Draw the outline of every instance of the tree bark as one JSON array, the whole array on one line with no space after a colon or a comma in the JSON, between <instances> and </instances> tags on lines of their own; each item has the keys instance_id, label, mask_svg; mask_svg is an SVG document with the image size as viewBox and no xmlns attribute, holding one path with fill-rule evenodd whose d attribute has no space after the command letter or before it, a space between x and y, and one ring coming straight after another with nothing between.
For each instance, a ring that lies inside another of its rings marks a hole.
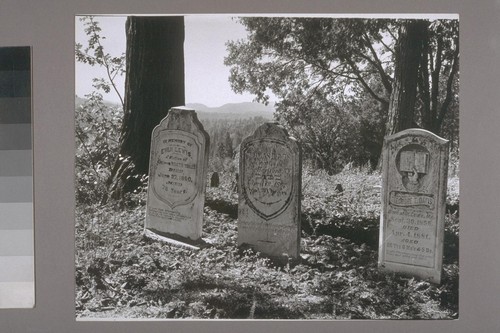
<instances>
[{"instance_id":1,"label":"tree bark","mask_svg":"<svg viewBox=\"0 0 500 333\"><path fill-rule=\"evenodd\" d=\"M108 181L111 197L118 199L122 198L123 194L135 190L140 184L140 177L148 173L151 135L154 128L167 114L171 107L185 105L184 78L184 55L183 51L184 35L184 17L141 17L129 16L126 22L127 45L126 52L126 77L123 127L121 132L119 157L116 161L110 177Z\"/></svg>"},{"instance_id":2,"label":"tree bark","mask_svg":"<svg viewBox=\"0 0 500 333\"><path fill-rule=\"evenodd\" d=\"M421 20L411 20L402 25L400 30L397 44L395 50L395 70L392 93L390 99L388 118L388 122L386 130L386 135L394 134L405 129L415 127L415 106L420 59L422 55L422 48L429 22Z\"/></svg>"}]
</instances>

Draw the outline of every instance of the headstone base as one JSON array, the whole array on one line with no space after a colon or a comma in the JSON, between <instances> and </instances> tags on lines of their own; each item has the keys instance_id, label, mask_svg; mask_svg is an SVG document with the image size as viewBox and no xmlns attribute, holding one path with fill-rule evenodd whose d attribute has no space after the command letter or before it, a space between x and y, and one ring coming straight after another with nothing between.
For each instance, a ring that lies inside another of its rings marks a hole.
<instances>
[{"instance_id":1,"label":"headstone base","mask_svg":"<svg viewBox=\"0 0 500 333\"><path fill-rule=\"evenodd\" d=\"M206 242L201 239L196 241L190 240L192 239L182 237L178 235L161 232L157 230L153 229L150 230L145 228L144 232L144 236L149 239L162 242L180 248L196 251L210 246L212 245Z\"/></svg>"},{"instance_id":2,"label":"headstone base","mask_svg":"<svg viewBox=\"0 0 500 333\"><path fill-rule=\"evenodd\" d=\"M238 245L247 244L256 251L263 253L268 257L282 257L285 262L290 258L299 258L300 253L301 225L300 221L301 191L301 149L299 144L294 138L290 137L285 129L275 122L268 122L258 127L253 134L245 138L240 146L239 171L238 225Z\"/></svg>"},{"instance_id":3,"label":"headstone base","mask_svg":"<svg viewBox=\"0 0 500 333\"><path fill-rule=\"evenodd\" d=\"M279 256L277 255L272 255L265 252L259 251L259 249L254 246L247 243L243 243L237 246L241 252L242 251L249 249L256 253L259 253L259 256L269 259L271 263L277 266L284 266L288 264L291 269L297 265L302 263L304 259L301 256L295 257L284 255Z\"/></svg>"},{"instance_id":4,"label":"headstone base","mask_svg":"<svg viewBox=\"0 0 500 333\"><path fill-rule=\"evenodd\" d=\"M198 247L202 234L204 199L205 201L206 174L208 163L209 137L198 119L194 110L183 107L175 107L170 109L169 113L152 132L146 214L145 229L170 239Z\"/></svg>"},{"instance_id":5,"label":"headstone base","mask_svg":"<svg viewBox=\"0 0 500 333\"><path fill-rule=\"evenodd\" d=\"M427 280L432 283L437 284L441 284L441 273L436 273L435 269L431 269L425 270L420 267L416 267L409 265L404 265L397 263L390 263L386 262L379 265L379 270L386 273L396 273L400 274L404 276L412 277L416 277L423 280Z\"/></svg>"}]
</instances>

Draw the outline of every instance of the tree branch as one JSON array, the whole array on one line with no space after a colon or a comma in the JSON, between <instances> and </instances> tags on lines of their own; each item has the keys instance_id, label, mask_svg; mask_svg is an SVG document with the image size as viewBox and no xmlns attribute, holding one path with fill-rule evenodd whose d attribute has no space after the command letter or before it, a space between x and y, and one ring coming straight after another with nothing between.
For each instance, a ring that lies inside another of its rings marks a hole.
<instances>
[{"instance_id":1,"label":"tree branch","mask_svg":"<svg viewBox=\"0 0 500 333\"><path fill-rule=\"evenodd\" d=\"M378 101L385 106L389 106L389 101L379 96L371 89L367 83L363 78L360 73L360 71L352 60L346 57L346 61L352 69L358 80L369 94L376 100Z\"/></svg>"},{"instance_id":2,"label":"tree branch","mask_svg":"<svg viewBox=\"0 0 500 333\"><path fill-rule=\"evenodd\" d=\"M384 87L388 93L389 96L392 91L392 80L390 77L385 71L382 66L382 63L373 47L373 46L365 32L364 34L366 39L365 41L374 59L372 59L366 55L362 53L361 52L361 56L371 63L377 70L381 78L382 83Z\"/></svg>"},{"instance_id":3,"label":"tree branch","mask_svg":"<svg viewBox=\"0 0 500 333\"><path fill-rule=\"evenodd\" d=\"M96 22L93 16L88 16L89 22L89 28L86 29L86 34L90 36L90 41L89 39L90 46L85 49L85 54L78 50L76 54L80 53L79 58L85 57L87 62L91 65L96 64L94 63L101 64L105 68L107 76L113 89L119 98L123 109L124 107L124 101L116 85L115 80L116 76L119 72L119 68L116 68L113 75L112 67L108 61L109 54L104 54L103 50L104 50L103 46L101 43L101 37L97 33L100 29ZM99 59L98 56L93 57L87 54L91 48L99 51ZM96 49L93 43L95 42L98 45ZM79 48L77 44L77 51Z\"/></svg>"}]
</instances>

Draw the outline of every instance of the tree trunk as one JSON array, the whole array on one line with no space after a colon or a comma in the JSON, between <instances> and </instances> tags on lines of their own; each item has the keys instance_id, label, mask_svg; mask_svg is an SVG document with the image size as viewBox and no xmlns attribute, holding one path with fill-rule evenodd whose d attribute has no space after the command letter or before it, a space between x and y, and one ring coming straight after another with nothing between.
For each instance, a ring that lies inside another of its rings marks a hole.
<instances>
[{"instance_id":1,"label":"tree trunk","mask_svg":"<svg viewBox=\"0 0 500 333\"><path fill-rule=\"evenodd\" d=\"M390 99L388 118L388 122L386 130L386 135L394 134L405 129L415 127L415 105L417 88L419 64L422 54L422 47L428 25L428 21L418 20L411 20L402 25L395 51L395 71L392 91Z\"/></svg>"},{"instance_id":2,"label":"tree trunk","mask_svg":"<svg viewBox=\"0 0 500 333\"><path fill-rule=\"evenodd\" d=\"M127 45L126 52L126 77L123 127L121 132L119 157L116 161L110 177L108 181L111 198L121 199L125 193L135 190L140 184L140 177L148 173L151 135L154 128L167 114L171 107L185 105L184 80L184 56L183 52L184 34L184 17L141 17L129 16L126 22Z\"/></svg>"}]
</instances>

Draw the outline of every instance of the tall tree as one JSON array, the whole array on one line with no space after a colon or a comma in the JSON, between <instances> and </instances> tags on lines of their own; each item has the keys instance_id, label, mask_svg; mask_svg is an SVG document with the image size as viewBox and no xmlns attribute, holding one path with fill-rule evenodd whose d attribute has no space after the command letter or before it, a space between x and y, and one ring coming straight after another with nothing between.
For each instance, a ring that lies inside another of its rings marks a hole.
<instances>
[{"instance_id":1,"label":"tall tree","mask_svg":"<svg viewBox=\"0 0 500 333\"><path fill-rule=\"evenodd\" d=\"M171 16L157 17L148 16L144 17L130 16L126 22L127 47L126 52L126 76L123 127L121 131L119 156L115 163L108 183L110 187L111 195L115 198L119 198L125 193L136 189L140 182L140 178L148 172L151 135L153 129L167 114L171 107L185 104L184 81L184 56L183 52L184 34L184 18Z\"/></svg>"},{"instance_id":2,"label":"tall tree","mask_svg":"<svg viewBox=\"0 0 500 333\"><path fill-rule=\"evenodd\" d=\"M415 127L415 105L417 90L418 75L424 40L427 35L428 21L416 20L406 21L406 22L400 26L399 33L399 37L395 49L395 64L394 77L389 107L388 123L386 129L386 134L390 135L409 128Z\"/></svg>"},{"instance_id":3,"label":"tall tree","mask_svg":"<svg viewBox=\"0 0 500 333\"><path fill-rule=\"evenodd\" d=\"M342 149L350 152L339 158L352 156L352 144L348 139L331 136L318 140L306 129L312 120L322 124L321 117L329 117L328 122L341 127L345 124L359 124L344 134L351 136L361 136L360 142L369 144L369 148L360 146L361 150L369 150L370 161L373 166L380 152L387 123L391 126L404 119L404 127L417 125L439 133L443 123L438 116L422 119L428 115L427 110L436 106L445 118L458 103L456 91L458 70L458 20L413 20L302 18L278 17L268 18L249 17L239 19L248 32L247 39L229 42L225 64L231 67L230 81L235 92L247 91L256 95L256 100L267 103L270 91L278 98L276 117L307 145L314 146L319 153L327 142L331 147L337 141L337 150ZM424 62L429 67L429 75L422 75ZM418 49L415 54L406 52L408 46ZM336 161L330 157L326 164L331 165ZM425 103L426 95L431 102Z\"/></svg>"},{"instance_id":4,"label":"tall tree","mask_svg":"<svg viewBox=\"0 0 500 333\"><path fill-rule=\"evenodd\" d=\"M443 133L443 125L447 116L453 111L454 104L458 104L459 54L459 45L458 22L454 21L436 20L431 23L424 37L419 77L418 82L421 105L420 109L421 111L422 127L440 135ZM456 134L448 128L447 131L450 139ZM456 116L458 119L458 112Z\"/></svg>"}]
</instances>

